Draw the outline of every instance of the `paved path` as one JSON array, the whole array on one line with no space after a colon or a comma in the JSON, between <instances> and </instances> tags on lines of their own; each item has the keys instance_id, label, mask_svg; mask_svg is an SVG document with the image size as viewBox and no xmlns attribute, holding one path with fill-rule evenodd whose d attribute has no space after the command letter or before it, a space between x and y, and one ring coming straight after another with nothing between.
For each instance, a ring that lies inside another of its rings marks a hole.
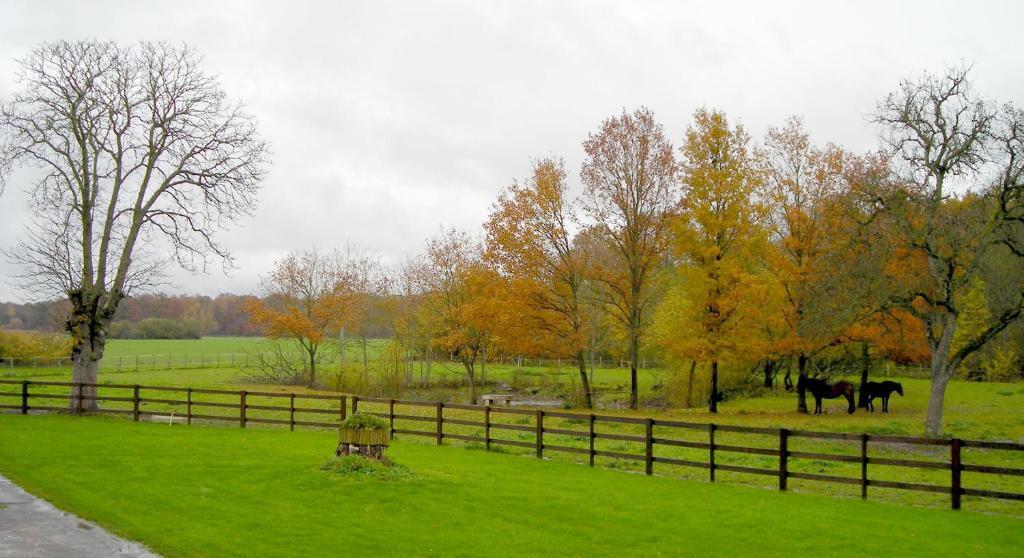
<instances>
[{"instance_id":1,"label":"paved path","mask_svg":"<svg viewBox=\"0 0 1024 558\"><path fill-rule=\"evenodd\" d=\"M115 537L101 528L62 511L26 492L0 474L0 557L37 558L95 558L118 557L159 558L140 544Z\"/></svg>"}]
</instances>

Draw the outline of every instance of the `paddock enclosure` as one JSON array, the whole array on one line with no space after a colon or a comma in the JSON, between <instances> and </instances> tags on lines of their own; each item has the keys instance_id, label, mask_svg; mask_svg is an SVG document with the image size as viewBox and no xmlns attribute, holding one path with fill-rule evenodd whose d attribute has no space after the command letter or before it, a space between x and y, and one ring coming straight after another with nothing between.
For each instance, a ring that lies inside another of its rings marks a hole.
<instances>
[{"instance_id":1,"label":"paddock enclosure","mask_svg":"<svg viewBox=\"0 0 1024 558\"><path fill-rule=\"evenodd\" d=\"M793 489L864 498L875 497L915 504L977 509L1024 516L1024 443L847 433L689 422L647 417L364 397L350 394L273 392L142 385L0 380L0 408L12 413L74 412L93 399L102 404L97 413L124 415L134 420L157 420L236 424L242 428L257 426L280 428L337 428L350 413L365 412L388 420L390 437L402 436L439 444L457 442L492 451L575 461L588 465L708 481L762 485L783 491Z\"/></svg>"}]
</instances>

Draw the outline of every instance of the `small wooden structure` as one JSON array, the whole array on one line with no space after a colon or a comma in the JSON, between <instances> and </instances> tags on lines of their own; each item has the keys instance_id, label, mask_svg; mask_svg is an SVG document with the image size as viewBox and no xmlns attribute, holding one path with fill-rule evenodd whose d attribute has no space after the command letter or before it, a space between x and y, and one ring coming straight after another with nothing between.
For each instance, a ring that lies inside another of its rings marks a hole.
<instances>
[{"instance_id":1,"label":"small wooden structure","mask_svg":"<svg viewBox=\"0 0 1024 558\"><path fill-rule=\"evenodd\" d=\"M491 406L498 402L503 402L505 406L510 406L515 396L511 394L486 394L481 396L482 405Z\"/></svg>"},{"instance_id":2,"label":"small wooden structure","mask_svg":"<svg viewBox=\"0 0 1024 558\"><path fill-rule=\"evenodd\" d=\"M342 426L339 430L339 444L336 451L336 456L347 455L355 453L364 457L383 461L384 450L389 444L390 438L387 430L371 428L358 428Z\"/></svg>"}]
</instances>

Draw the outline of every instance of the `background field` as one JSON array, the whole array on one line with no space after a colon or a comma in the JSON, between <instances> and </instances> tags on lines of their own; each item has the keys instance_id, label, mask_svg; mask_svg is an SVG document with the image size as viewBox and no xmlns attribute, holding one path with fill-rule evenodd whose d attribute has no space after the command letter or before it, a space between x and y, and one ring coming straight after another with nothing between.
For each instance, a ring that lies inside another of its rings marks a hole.
<instances>
[{"instance_id":1,"label":"background field","mask_svg":"<svg viewBox=\"0 0 1024 558\"><path fill-rule=\"evenodd\" d=\"M275 351L275 342L257 337L206 337L201 339L167 340L114 339L109 341L101 368L101 379L117 373L117 383L132 382L195 386L265 384L285 383L261 377L258 362ZM401 382L390 381L386 387L380 384L381 369L394 364L383 362L387 340L368 339L365 356L361 343L353 339L346 344L344 367L340 363L336 348L329 349L325 358L318 366L318 381L323 388L379 396L410 396L433 400L464 399L468 392L465 372L461 364L437 355L428 367L423 360L415 360ZM546 400L566 400L570 404L578 401L580 385L577 367L569 360L496 357L477 363L476 376L482 392L512 390ZM629 372L623 361L600 359L589 373L599 408L624 408L628 400ZM644 358L639 373L640 398L645 407L679 406L666 404L666 387L681 370ZM70 359L41 359L0 360L0 378L48 378L55 380L70 378ZM922 377L917 367L899 367L879 362L872 370L873 377ZM706 382L707 371L698 367L694 405L703 408L701 389ZM285 345L290 358L300 364L304 357L293 346ZM758 396L766 394L753 382L744 389ZM746 367L732 371L733 375L752 377ZM855 382L859 372L851 371L843 376ZM194 374L195 369L208 373ZM743 394L731 393L734 398Z\"/></svg>"}]
</instances>

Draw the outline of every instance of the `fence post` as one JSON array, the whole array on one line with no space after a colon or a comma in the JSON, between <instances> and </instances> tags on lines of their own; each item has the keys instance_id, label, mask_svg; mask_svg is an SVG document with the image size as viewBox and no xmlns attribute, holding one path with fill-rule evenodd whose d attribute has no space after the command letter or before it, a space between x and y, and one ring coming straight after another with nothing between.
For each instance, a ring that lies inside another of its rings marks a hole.
<instances>
[{"instance_id":1,"label":"fence post","mask_svg":"<svg viewBox=\"0 0 1024 558\"><path fill-rule=\"evenodd\" d=\"M782 427L779 431L779 490L783 491L787 490L788 471L788 444L789 430Z\"/></svg>"},{"instance_id":2,"label":"fence post","mask_svg":"<svg viewBox=\"0 0 1024 558\"><path fill-rule=\"evenodd\" d=\"M436 405L436 441L437 445L442 445L443 441L443 403L439 401Z\"/></svg>"},{"instance_id":3,"label":"fence post","mask_svg":"<svg viewBox=\"0 0 1024 558\"><path fill-rule=\"evenodd\" d=\"M490 417L491 409L489 405L484 407L484 418L485 436L484 435L485 442L485 450L488 451L490 450L491 442L490 429L491 431L491 421Z\"/></svg>"},{"instance_id":4,"label":"fence post","mask_svg":"<svg viewBox=\"0 0 1024 558\"><path fill-rule=\"evenodd\" d=\"M861 446L861 499L867 499L868 478L867 476L868 454L868 446L869 436L866 434L861 434Z\"/></svg>"},{"instance_id":5,"label":"fence post","mask_svg":"<svg viewBox=\"0 0 1024 558\"><path fill-rule=\"evenodd\" d=\"M340 403L341 411L341 415L342 421L346 420L347 416L347 397L343 395L341 398L341 405ZM353 415L355 411L354 405L355 407L355 396L353 396Z\"/></svg>"},{"instance_id":6,"label":"fence post","mask_svg":"<svg viewBox=\"0 0 1024 558\"><path fill-rule=\"evenodd\" d=\"M961 473L962 469L961 458L961 447L962 443L959 438L954 438L950 441L951 453L951 485L952 509L959 510L961 506Z\"/></svg>"},{"instance_id":7,"label":"fence post","mask_svg":"<svg viewBox=\"0 0 1024 558\"><path fill-rule=\"evenodd\" d=\"M295 427L295 394L290 392L289 397L289 419L290 431L294 431ZM341 408L344 409L344 401Z\"/></svg>"},{"instance_id":8,"label":"fence post","mask_svg":"<svg viewBox=\"0 0 1024 558\"><path fill-rule=\"evenodd\" d=\"M358 411L358 408L359 396L357 395L353 395L352 398L352 412L354 416Z\"/></svg>"},{"instance_id":9,"label":"fence post","mask_svg":"<svg viewBox=\"0 0 1024 558\"><path fill-rule=\"evenodd\" d=\"M28 403L29 395L29 381L25 380L22 383L22 389L21 393L22 401L21 414L26 415L28 411L29 407Z\"/></svg>"},{"instance_id":10,"label":"fence post","mask_svg":"<svg viewBox=\"0 0 1024 558\"><path fill-rule=\"evenodd\" d=\"M708 426L709 440L709 467L710 481L715 482L715 433L716 425L710 422Z\"/></svg>"},{"instance_id":11,"label":"fence post","mask_svg":"<svg viewBox=\"0 0 1024 558\"><path fill-rule=\"evenodd\" d=\"M389 400L389 425L390 439L394 441L395 433L395 401L393 398Z\"/></svg>"},{"instance_id":12,"label":"fence post","mask_svg":"<svg viewBox=\"0 0 1024 558\"><path fill-rule=\"evenodd\" d=\"M192 404L193 406L192 397L192 389L190 386L187 390L187 408L186 413L187 425L191 425L192 421Z\"/></svg>"},{"instance_id":13,"label":"fence post","mask_svg":"<svg viewBox=\"0 0 1024 558\"><path fill-rule=\"evenodd\" d=\"M139 422L140 410L140 387L137 383L133 387L133 419L135 422Z\"/></svg>"},{"instance_id":14,"label":"fence post","mask_svg":"<svg viewBox=\"0 0 1024 558\"><path fill-rule=\"evenodd\" d=\"M648 476L653 474L653 464L654 460L653 453L653 433L654 419L648 417L646 421L645 438L646 447L645 450L645 472Z\"/></svg>"},{"instance_id":15,"label":"fence post","mask_svg":"<svg viewBox=\"0 0 1024 558\"><path fill-rule=\"evenodd\" d=\"M243 389L240 393L240 406L239 404L240 414L239 418L241 429L246 427L246 405L247 392Z\"/></svg>"},{"instance_id":16,"label":"fence post","mask_svg":"<svg viewBox=\"0 0 1024 558\"><path fill-rule=\"evenodd\" d=\"M536 431L535 435L536 441L536 457L541 458L543 457L543 410L538 409L535 413Z\"/></svg>"},{"instance_id":17,"label":"fence post","mask_svg":"<svg viewBox=\"0 0 1024 558\"><path fill-rule=\"evenodd\" d=\"M589 464L593 468L595 461L595 441L596 437L595 432L595 414L591 413L589 416Z\"/></svg>"}]
</instances>

